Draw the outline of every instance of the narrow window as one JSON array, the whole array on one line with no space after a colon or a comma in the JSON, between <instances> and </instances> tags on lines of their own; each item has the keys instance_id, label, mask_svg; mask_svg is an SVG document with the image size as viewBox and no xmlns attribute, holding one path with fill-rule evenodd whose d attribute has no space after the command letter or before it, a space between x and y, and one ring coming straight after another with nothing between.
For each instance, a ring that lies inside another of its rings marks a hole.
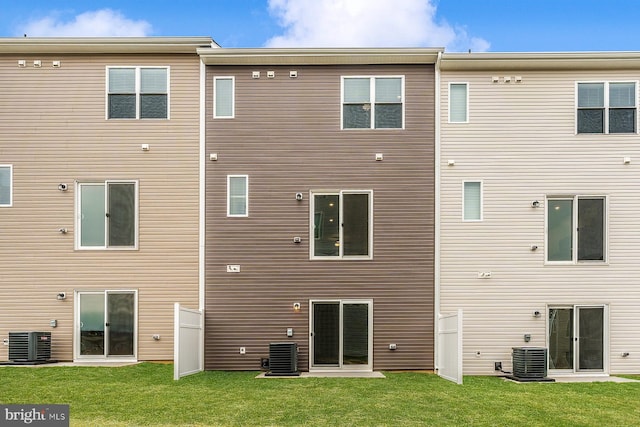
<instances>
[{"instance_id":1,"label":"narrow window","mask_svg":"<svg viewBox=\"0 0 640 427\"><path fill-rule=\"evenodd\" d=\"M312 196L312 213L311 226L313 230L313 237L311 247L311 258L349 258L372 259L372 191L351 191L347 190L334 193L317 193Z\"/></svg>"},{"instance_id":2,"label":"narrow window","mask_svg":"<svg viewBox=\"0 0 640 427\"><path fill-rule=\"evenodd\" d=\"M609 83L609 133L636 133L636 118L635 83Z\"/></svg>"},{"instance_id":3,"label":"narrow window","mask_svg":"<svg viewBox=\"0 0 640 427\"><path fill-rule=\"evenodd\" d=\"M464 123L468 122L468 91L466 83L451 83L449 86L449 122L454 123Z\"/></svg>"},{"instance_id":4,"label":"narrow window","mask_svg":"<svg viewBox=\"0 0 640 427\"><path fill-rule=\"evenodd\" d=\"M605 197L598 197L576 196L575 197L555 198L548 199L547 204L547 261L554 262L605 261L606 235L606 218Z\"/></svg>"},{"instance_id":5,"label":"narrow window","mask_svg":"<svg viewBox=\"0 0 640 427\"><path fill-rule=\"evenodd\" d=\"M168 68L164 67L107 67L108 80L107 85L107 119L168 119L169 103L168 89L169 85Z\"/></svg>"},{"instance_id":6,"label":"narrow window","mask_svg":"<svg viewBox=\"0 0 640 427\"><path fill-rule=\"evenodd\" d=\"M234 77L214 77L214 118L234 118L234 85L235 81Z\"/></svg>"},{"instance_id":7,"label":"narrow window","mask_svg":"<svg viewBox=\"0 0 640 427\"><path fill-rule=\"evenodd\" d=\"M232 217L248 217L248 175L229 175L227 178L227 216Z\"/></svg>"},{"instance_id":8,"label":"narrow window","mask_svg":"<svg viewBox=\"0 0 640 427\"><path fill-rule=\"evenodd\" d=\"M342 77L342 129L400 129L404 127L404 77Z\"/></svg>"},{"instance_id":9,"label":"narrow window","mask_svg":"<svg viewBox=\"0 0 640 427\"><path fill-rule=\"evenodd\" d=\"M464 182L463 187L463 221L482 221L482 186L481 182L475 181L470 181L468 182Z\"/></svg>"},{"instance_id":10,"label":"narrow window","mask_svg":"<svg viewBox=\"0 0 640 427\"><path fill-rule=\"evenodd\" d=\"M12 165L0 165L0 207L12 207Z\"/></svg>"},{"instance_id":11,"label":"narrow window","mask_svg":"<svg viewBox=\"0 0 640 427\"><path fill-rule=\"evenodd\" d=\"M95 249L114 248L135 248L137 244L137 182L108 181L101 183L78 183L79 194L78 207L78 219L79 227L78 247Z\"/></svg>"}]
</instances>

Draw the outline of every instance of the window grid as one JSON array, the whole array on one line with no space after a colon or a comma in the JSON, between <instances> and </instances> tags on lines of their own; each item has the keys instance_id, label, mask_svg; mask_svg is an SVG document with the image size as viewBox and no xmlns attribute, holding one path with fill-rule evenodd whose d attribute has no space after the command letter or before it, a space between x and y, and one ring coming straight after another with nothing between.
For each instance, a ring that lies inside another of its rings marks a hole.
<instances>
[{"instance_id":1,"label":"window grid","mask_svg":"<svg viewBox=\"0 0 640 427\"><path fill-rule=\"evenodd\" d=\"M105 114L107 120L127 119L144 120L154 119L159 120L168 120L170 116L170 96L169 92L170 82L170 68L165 66L108 66L106 72L106 110Z\"/></svg>"},{"instance_id":2,"label":"window grid","mask_svg":"<svg viewBox=\"0 0 640 427\"><path fill-rule=\"evenodd\" d=\"M405 81L404 76L397 76L346 76L342 77L341 129L405 129Z\"/></svg>"},{"instance_id":3,"label":"window grid","mask_svg":"<svg viewBox=\"0 0 640 427\"><path fill-rule=\"evenodd\" d=\"M637 98L637 82L631 81L622 81L618 82L577 82L576 87L576 134L637 134L637 113L638 107Z\"/></svg>"}]
</instances>

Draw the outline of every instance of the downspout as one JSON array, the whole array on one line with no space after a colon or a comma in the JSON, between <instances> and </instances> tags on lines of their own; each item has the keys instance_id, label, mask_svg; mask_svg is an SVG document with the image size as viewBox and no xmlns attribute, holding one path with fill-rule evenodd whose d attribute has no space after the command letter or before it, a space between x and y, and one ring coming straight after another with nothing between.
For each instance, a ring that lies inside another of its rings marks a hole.
<instances>
[{"instance_id":1,"label":"downspout","mask_svg":"<svg viewBox=\"0 0 640 427\"><path fill-rule=\"evenodd\" d=\"M204 346L205 334L204 330L205 296L206 277L205 272L206 249L205 245L206 229L206 222L205 218L206 206L205 194L206 194L206 135L206 66L202 57L200 59L200 100L199 123L199 234L198 265L199 285L198 308L201 314L200 345L200 360L199 369L204 371Z\"/></svg>"},{"instance_id":2,"label":"downspout","mask_svg":"<svg viewBox=\"0 0 640 427\"><path fill-rule=\"evenodd\" d=\"M439 333L440 301L440 190L441 186L440 173L440 127L441 118L440 115L441 105L440 82L440 65L442 57L442 51L438 53L435 68L435 140L434 159L435 187L434 202L435 206L434 219L435 222L434 227L434 369L436 373L439 368Z\"/></svg>"}]
</instances>

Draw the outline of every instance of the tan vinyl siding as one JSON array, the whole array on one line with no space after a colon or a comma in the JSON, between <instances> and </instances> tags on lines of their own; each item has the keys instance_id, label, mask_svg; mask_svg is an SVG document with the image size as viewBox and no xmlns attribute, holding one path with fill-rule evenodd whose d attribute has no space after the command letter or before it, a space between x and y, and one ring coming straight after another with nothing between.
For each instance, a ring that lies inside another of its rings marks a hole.
<instances>
[{"instance_id":1,"label":"tan vinyl siding","mask_svg":"<svg viewBox=\"0 0 640 427\"><path fill-rule=\"evenodd\" d=\"M173 358L173 303L178 302L194 309L198 304L198 226L199 62L194 50L194 55L0 55L0 163L14 164L14 207L0 209L0 335L5 339L11 330L43 330L52 332L53 358L60 360L73 359L74 290L138 290L138 359L143 360L165 360ZM135 250L74 250L76 181L108 179L139 180L139 248ZM106 67L116 65L153 65L170 67L170 120L105 120L105 85ZM0 346L0 360L7 360L7 347ZM64 193L57 189L59 183L66 183L70 189ZM68 298L61 302L56 299L58 292L66 292ZM42 60L42 68L32 68L33 59ZM18 59L26 59L28 67L18 68ZM51 68L53 59L61 62L61 68ZM150 144L150 152L141 151L141 144ZM51 319L59 321L56 329L48 326ZM151 334L161 334L161 341L154 341ZM62 227L69 229L67 235L57 232Z\"/></svg>"},{"instance_id":2,"label":"tan vinyl siding","mask_svg":"<svg viewBox=\"0 0 640 427\"><path fill-rule=\"evenodd\" d=\"M292 340L299 344L299 369L309 370L309 301L323 299L373 299L375 369L433 369L433 363L434 97L434 66L301 66L286 67L207 66L207 153L218 153L218 161L207 161L206 354L206 369L259 369L261 357L268 357L268 343ZM310 191L373 190L373 260L309 260ZM340 76L405 75L405 130L340 130ZM226 218L226 176L230 174L249 174L249 218ZM212 76L235 76L235 119L213 119ZM226 273L226 264L240 264L241 273ZM301 313L293 313L293 302L303 303ZM294 338L286 338L286 328L294 328ZM253 70L261 70L261 79L252 79ZM266 78L267 70L275 71L275 79ZM384 154L384 161L375 161L376 152ZM289 70L297 70L298 78L289 78ZM397 351L389 351L389 343L397 343ZM295 236L302 237L302 244L292 243ZM239 355L239 347L246 347L246 356ZM303 201L297 201L295 194L303 193Z\"/></svg>"},{"instance_id":3,"label":"tan vinyl siding","mask_svg":"<svg viewBox=\"0 0 640 427\"><path fill-rule=\"evenodd\" d=\"M567 304L608 304L610 346L605 348L605 370L614 373L640 372L640 319L638 315L640 267L638 260L640 240L639 198L637 172L640 153L637 134L597 135L575 134L576 100L576 81L637 81L637 73L630 71L498 71L462 72L448 71L442 73L441 156L441 312L450 312L462 307L464 314L464 374L494 374L494 361L501 361L510 369L512 347L525 345L546 346L547 322L545 314L547 306ZM545 195L591 195L608 197L608 262L571 265L550 265L545 263ZM462 222L462 183L466 180L483 180L483 222ZM469 124L456 124L447 122L449 82L469 82ZM478 272L490 272L491 279L478 279ZM523 334L532 334L531 342L525 344ZM534 199L542 202L539 208L530 207ZM631 164L622 164L625 156L631 157ZM543 314L538 319L532 315L537 309ZM523 77L521 84L514 81L515 75ZM511 76L511 83L504 83L504 76ZM493 76L499 76L499 83L492 83ZM623 359L622 352L629 352L631 356ZM448 160L455 160L455 165L447 166Z\"/></svg>"}]
</instances>

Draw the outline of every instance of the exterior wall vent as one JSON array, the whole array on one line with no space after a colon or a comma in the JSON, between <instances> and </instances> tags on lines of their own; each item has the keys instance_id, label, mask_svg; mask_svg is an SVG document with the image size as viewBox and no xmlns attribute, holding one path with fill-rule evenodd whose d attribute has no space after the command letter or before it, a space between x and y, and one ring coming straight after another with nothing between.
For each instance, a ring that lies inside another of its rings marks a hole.
<instances>
[{"instance_id":1,"label":"exterior wall vent","mask_svg":"<svg viewBox=\"0 0 640 427\"><path fill-rule=\"evenodd\" d=\"M514 347L512 352L513 370L513 377L518 380L533 381L539 380L544 380L547 375L547 349L542 347Z\"/></svg>"},{"instance_id":2,"label":"exterior wall vent","mask_svg":"<svg viewBox=\"0 0 640 427\"><path fill-rule=\"evenodd\" d=\"M9 332L9 360L16 362L27 362L46 361L51 358L51 332Z\"/></svg>"},{"instance_id":3,"label":"exterior wall vent","mask_svg":"<svg viewBox=\"0 0 640 427\"><path fill-rule=\"evenodd\" d=\"M300 375L297 369L297 343L293 342L283 342L279 343L269 343L269 372L264 375L268 376L298 376Z\"/></svg>"}]
</instances>

